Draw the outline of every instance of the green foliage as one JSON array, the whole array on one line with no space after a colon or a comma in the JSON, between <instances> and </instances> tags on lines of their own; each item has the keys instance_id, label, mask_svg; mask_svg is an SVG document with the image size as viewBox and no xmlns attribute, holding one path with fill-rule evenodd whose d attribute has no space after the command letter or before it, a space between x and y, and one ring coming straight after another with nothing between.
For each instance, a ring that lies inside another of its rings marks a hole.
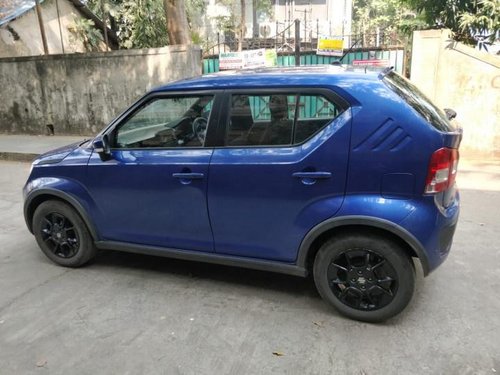
<instances>
[{"instance_id":1,"label":"green foliage","mask_svg":"<svg viewBox=\"0 0 500 375\"><path fill-rule=\"evenodd\" d=\"M214 17L216 28L222 32L234 32L236 29L238 22L237 18L235 16L232 12L230 16L218 16Z\"/></svg>"},{"instance_id":2,"label":"green foliage","mask_svg":"<svg viewBox=\"0 0 500 375\"><path fill-rule=\"evenodd\" d=\"M229 16L222 15L213 17L217 30L225 32L237 33L237 29L240 24L241 18L240 2L231 0L220 0L217 2L227 8L229 12ZM257 17L260 21L267 19L272 16L273 12L272 4L270 0L246 0L246 2L252 2L252 6L255 6Z\"/></svg>"},{"instance_id":3,"label":"green foliage","mask_svg":"<svg viewBox=\"0 0 500 375\"><path fill-rule=\"evenodd\" d=\"M378 28L386 33L399 33L408 34L412 31L423 27L426 23L420 18L408 7L402 5L400 0L354 0L353 5L353 32L356 34L375 34Z\"/></svg>"},{"instance_id":4,"label":"green foliage","mask_svg":"<svg viewBox=\"0 0 500 375\"><path fill-rule=\"evenodd\" d=\"M109 13L113 28L116 32L119 39L121 48L148 48L161 47L168 44L165 13L162 0L105 0L105 11ZM92 11L102 19L103 15L101 4L101 0L88 0L87 5Z\"/></svg>"},{"instance_id":5,"label":"green foliage","mask_svg":"<svg viewBox=\"0 0 500 375\"><path fill-rule=\"evenodd\" d=\"M264 21L272 17L273 13L273 6L270 0L252 0L254 1L254 5L256 9L257 17L260 21Z\"/></svg>"},{"instance_id":6,"label":"green foliage","mask_svg":"<svg viewBox=\"0 0 500 375\"><path fill-rule=\"evenodd\" d=\"M163 0L105 0L105 12L109 12L111 28L116 32L120 43L120 48L130 49L131 48L156 48L168 45L168 38L166 18ZM203 0L187 0L185 4L188 23L191 30L193 30L194 20L202 14L206 9L206 2ZM103 14L101 6L101 0L87 0L86 4L98 17L103 18ZM195 43L200 43L201 39L200 35L194 31L190 31L190 35Z\"/></svg>"},{"instance_id":7,"label":"green foliage","mask_svg":"<svg viewBox=\"0 0 500 375\"><path fill-rule=\"evenodd\" d=\"M500 4L499 0L401 0L402 2L415 9L423 15L428 26L431 27L445 27L451 29L455 35L455 39L471 44L475 43L474 36L478 33L487 33L491 34L491 38L494 39L494 33L500 30L499 22L500 8Z\"/></svg>"},{"instance_id":8,"label":"green foliage","mask_svg":"<svg viewBox=\"0 0 500 375\"><path fill-rule=\"evenodd\" d=\"M204 0L189 0L185 2L186 13L189 26L193 31L195 20L202 17L206 10L206 1ZM195 42L194 39L193 42Z\"/></svg>"},{"instance_id":9,"label":"green foliage","mask_svg":"<svg viewBox=\"0 0 500 375\"><path fill-rule=\"evenodd\" d=\"M153 48L168 45L168 37L167 33L165 13L162 0L129 0L123 2L120 6L116 6L114 12L118 27L117 34L124 48Z\"/></svg>"},{"instance_id":10,"label":"green foliage","mask_svg":"<svg viewBox=\"0 0 500 375\"><path fill-rule=\"evenodd\" d=\"M500 32L500 1L496 0L480 0L476 2L476 13L467 11L462 13L460 16L459 23L460 31L464 33L469 33L473 35L480 35L489 36L490 42L493 42L496 34Z\"/></svg>"},{"instance_id":11,"label":"green foliage","mask_svg":"<svg viewBox=\"0 0 500 375\"><path fill-rule=\"evenodd\" d=\"M190 32L190 36L192 43L193 43L200 46L203 46L205 43L202 36L197 32L196 31L192 31Z\"/></svg>"},{"instance_id":12,"label":"green foliage","mask_svg":"<svg viewBox=\"0 0 500 375\"><path fill-rule=\"evenodd\" d=\"M85 51L89 52L96 51L100 51L100 45L104 43L102 35L99 30L97 30L93 21L78 17L74 17L74 21L72 25L67 28L71 33L71 38L73 42L78 41L82 41Z\"/></svg>"}]
</instances>

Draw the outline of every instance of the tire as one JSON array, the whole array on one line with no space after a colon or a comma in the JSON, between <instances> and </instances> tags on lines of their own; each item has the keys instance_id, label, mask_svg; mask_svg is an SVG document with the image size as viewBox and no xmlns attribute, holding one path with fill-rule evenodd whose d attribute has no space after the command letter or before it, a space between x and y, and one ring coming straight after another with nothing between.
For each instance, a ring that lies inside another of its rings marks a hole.
<instances>
[{"instance_id":1,"label":"tire","mask_svg":"<svg viewBox=\"0 0 500 375\"><path fill-rule=\"evenodd\" d=\"M343 315L356 320L368 322L379 322L384 321L398 314L407 306L413 295L415 286L415 272L412 261L399 244L391 240L376 235L368 234L357 235L351 234L333 238L323 244L316 255L313 269L314 279L318 292L324 300L335 308Z\"/></svg>"},{"instance_id":2,"label":"tire","mask_svg":"<svg viewBox=\"0 0 500 375\"><path fill-rule=\"evenodd\" d=\"M33 216L33 230L37 243L45 255L56 264L67 267L79 267L87 263L96 256L97 250L94 245L93 239L89 232L87 227L77 212L69 205L60 201L50 200L42 203L37 207Z\"/></svg>"}]
</instances>

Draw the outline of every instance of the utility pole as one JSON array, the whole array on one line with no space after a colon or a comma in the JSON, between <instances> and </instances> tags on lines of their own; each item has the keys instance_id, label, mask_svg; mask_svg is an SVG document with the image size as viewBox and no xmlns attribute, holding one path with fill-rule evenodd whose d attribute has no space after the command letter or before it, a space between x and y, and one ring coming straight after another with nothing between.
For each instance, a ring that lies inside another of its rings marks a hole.
<instances>
[{"instance_id":1,"label":"utility pole","mask_svg":"<svg viewBox=\"0 0 500 375\"><path fill-rule=\"evenodd\" d=\"M301 10L295 9L296 12L300 12L304 13L304 43L308 42L307 41L307 15L308 11L307 9Z\"/></svg>"},{"instance_id":2,"label":"utility pole","mask_svg":"<svg viewBox=\"0 0 500 375\"><path fill-rule=\"evenodd\" d=\"M49 54L45 31L44 28L40 5L39 0L35 0L35 6L38 19L38 21L40 29L42 41L45 56Z\"/></svg>"},{"instance_id":3,"label":"utility pole","mask_svg":"<svg viewBox=\"0 0 500 375\"><path fill-rule=\"evenodd\" d=\"M296 66L300 66L300 21L301 20L297 19L295 21L295 64Z\"/></svg>"}]
</instances>

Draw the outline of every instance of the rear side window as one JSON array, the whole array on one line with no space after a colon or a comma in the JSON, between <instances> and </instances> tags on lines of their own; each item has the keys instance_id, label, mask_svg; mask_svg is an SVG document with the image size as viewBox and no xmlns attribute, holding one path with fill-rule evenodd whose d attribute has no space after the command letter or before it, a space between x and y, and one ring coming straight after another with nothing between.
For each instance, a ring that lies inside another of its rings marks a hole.
<instances>
[{"instance_id":1,"label":"rear side window","mask_svg":"<svg viewBox=\"0 0 500 375\"><path fill-rule=\"evenodd\" d=\"M391 71L391 72L384 76L383 81L386 85L403 99L421 115L430 124L437 129L444 132L452 132L456 130L454 123L449 121L444 111L439 108L414 85L410 81L396 73Z\"/></svg>"},{"instance_id":2,"label":"rear side window","mask_svg":"<svg viewBox=\"0 0 500 375\"><path fill-rule=\"evenodd\" d=\"M295 129L294 143L300 143L309 138L325 126L332 120L338 116L341 112L338 106L322 96L314 95L301 95L299 101L297 119Z\"/></svg>"},{"instance_id":3,"label":"rear side window","mask_svg":"<svg viewBox=\"0 0 500 375\"><path fill-rule=\"evenodd\" d=\"M341 113L340 107L322 95L303 95L296 93L277 93L264 95L252 94L237 94L231 96L231 103L225 143L228 146L283 146L301 143L314 135Z\"/></svg>"}]
</instances>

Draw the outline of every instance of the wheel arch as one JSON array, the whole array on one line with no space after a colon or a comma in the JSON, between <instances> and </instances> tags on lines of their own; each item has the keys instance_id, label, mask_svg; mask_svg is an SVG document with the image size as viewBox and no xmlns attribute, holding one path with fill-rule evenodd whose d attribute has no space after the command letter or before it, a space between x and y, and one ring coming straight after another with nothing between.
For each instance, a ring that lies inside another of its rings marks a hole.
<instances>
[{"instance_id":1,"label":"wheel arch","mask_svg":"<svg viewBox=\"0 0 500 375\"><path fill-rule=\"evenodd\" d=\"M297 266L302 267L307 270L311 270L315 255L323 243L328 239L336 235L352 232L361 233L374 233L389 237L402 245L409 256L418 258L422 266L424 276L428 275L429 271L428 259L422 246L416 238L406 230L392 222L382 219L366 216L349 216L330 219L319 224L309 231L303 240L299 249L297 260Z\"/></svg>"},{"instance_id":2,"label":"wheel arch","mask_svg":"<svg viewBox=\"0 0 500 375\"><path fill-rule=\"evenodd\" d=\"M94 241L100 240L98 234L83 205L74 197L69 194L59 190L47 188L43 189L40 189L30 194L26 200L24 206L24 215L27 227L32 234L33 232L33 216L37 207L44 202L50 200L57 200L66 203L75 210L84 222L88 229Z\"/></svg>"}]
</instances>

